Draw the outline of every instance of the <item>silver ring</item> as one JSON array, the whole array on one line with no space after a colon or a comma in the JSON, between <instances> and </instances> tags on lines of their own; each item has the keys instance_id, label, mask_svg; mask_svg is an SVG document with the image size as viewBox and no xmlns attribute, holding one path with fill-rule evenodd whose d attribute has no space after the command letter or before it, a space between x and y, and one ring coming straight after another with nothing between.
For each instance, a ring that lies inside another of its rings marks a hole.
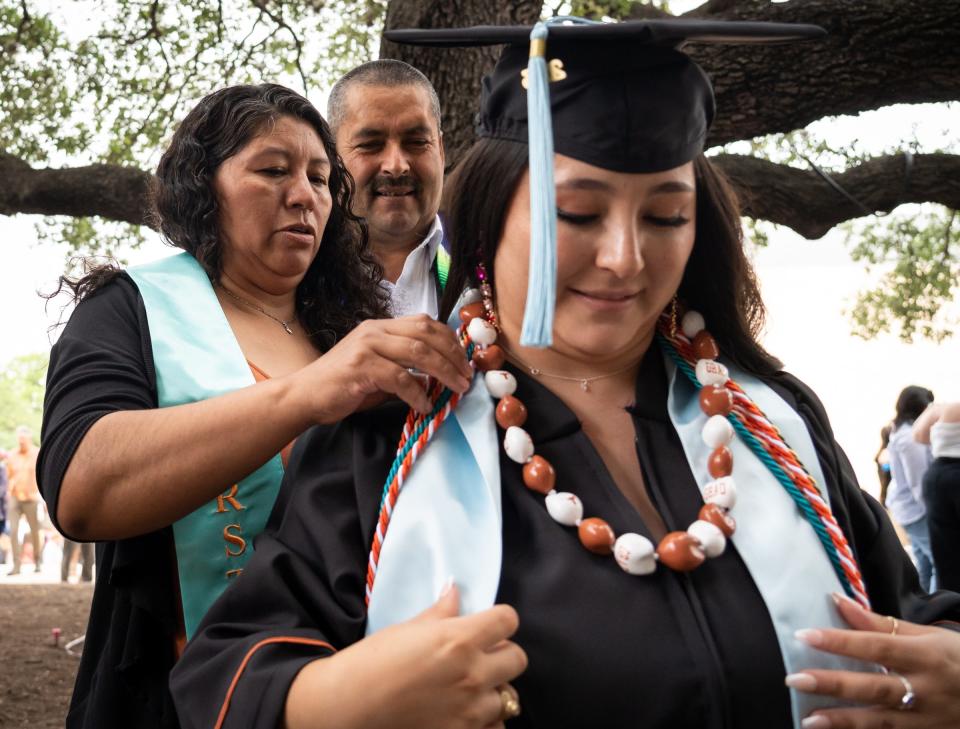
<instances>
[{"instance_id":1,"label":"silver ring","mask_svg":"<svg viewBox=\"0 0 960 729\"><path fill-rule=\"evenodd\" d=\"M913 709L915 704L916 698L912 685L906 677L897 673L889 672L901 681L905 692L896 708L902 711L908 711Z\"/></svg>"}]
</instances>

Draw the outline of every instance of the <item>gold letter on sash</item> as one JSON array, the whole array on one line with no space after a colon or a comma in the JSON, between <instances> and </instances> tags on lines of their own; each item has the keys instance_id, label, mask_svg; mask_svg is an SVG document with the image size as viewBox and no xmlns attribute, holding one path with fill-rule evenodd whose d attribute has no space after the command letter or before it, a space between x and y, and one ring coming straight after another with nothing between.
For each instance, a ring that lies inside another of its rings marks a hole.
<instances>
[{"instance_id":1,"label":"gold letter on sash","mask_svg":"<svg viewBox=\"0 0 960 729\"><path fill-rule=\"evenodd\" d=\"M233 509L237 511L243 510L246 508L235 498L238 491L238 484L234 484L228 492L222 495L217 496L217 501L218 507L216 513L226 513L226 509L225 502L229 502Z\"/></svg>"},{"instance_id":2,"label":"gold letter on sash","mask_svg":"<svg viewBox=\"0 0 960 729\"><path fill-rule=\"evenodd\" d=\"M243 530L239 524L230 524L223 528L223 536L224 540L238 548L238 551L231 551L229 544L225 548L227 557L236 557L241 556L245 552L247 544L245 539L239 533ZM236 535L229 530L234 529L238 532Z\"/></svg>"}]
</instances>

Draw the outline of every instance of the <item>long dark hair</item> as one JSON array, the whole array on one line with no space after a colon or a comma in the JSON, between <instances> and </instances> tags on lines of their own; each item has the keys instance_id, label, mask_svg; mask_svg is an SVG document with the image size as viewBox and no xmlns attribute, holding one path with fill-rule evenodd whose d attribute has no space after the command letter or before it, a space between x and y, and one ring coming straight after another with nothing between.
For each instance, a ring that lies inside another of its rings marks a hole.
<instances>
[{"instance_id":1,"label":"long dark hair","mask_svg":"<svg viewBox=\"0 0 960 729\"><path fill-rule=\"evenodd\" d=\"M724 178L702 154L694 162L697 190L696 231L695 244L676 295L685 305L705 313L709 328L725 356L746 371L761 375L773 374L782 365L758 343L757 336L763 325L765 310L753 270L745 254L737 198ZM441 321L449 316L460 292L466 287L478 286L474 271L481 258L495 288L493 263L512 196L527 165L527 147L523 143L482 137L468 150L446 182L442 207L452 244L452 263L448 282L441 305Z\"/></svg>"},{"instance_id":2,"label":"long dark hair","mask_svg":"<svg viewBox=\"0 0 960 729\"><path fill-rule=\"evenodd\" d=\"M219 281L222 269L222 246L219 227L219 208L212 181L220 165L283 116L306 122L316 131L331 162L329 185L333 204L317 254L295 292L297 316L317 348L325 352L363 319L386 317L386 294L379 284L383 271L370 253L366 225L350 211L355 185L336 151L334 138L325 120L304 96L277 84L230 86L207 95L182 121L160 160L151 193L151 216L165 241L192 254L215 284ZM94 267L79 279L61 278L57 293L65 287L72 291L76 301L86 298L122 272L114 265Z\"/></svg>"},{"instance_id":3,"label":"long dark hair","mask_svg":"<svg viewBox=\"0 0 960 729\"><path fill-rule=\"evenodd\" d=\"M932 391L920 386L908 386L901 391L896 402L896 414L893 424L895 429L906 423L913 423L926 409L934 400L934 395Z\"/></svg>"}]
</instances>

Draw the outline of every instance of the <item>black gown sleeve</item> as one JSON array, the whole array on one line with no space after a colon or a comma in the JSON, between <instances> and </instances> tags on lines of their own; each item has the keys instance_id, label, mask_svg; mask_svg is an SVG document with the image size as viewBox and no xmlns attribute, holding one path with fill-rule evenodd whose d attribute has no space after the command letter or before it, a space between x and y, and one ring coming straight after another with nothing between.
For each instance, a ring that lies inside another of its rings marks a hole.
<instances>
[{"instance_id":1,"label":"black gown sleeve","mask_svg":"<svg viewBox=\"0 0 960 729\"><path fill-rule=\"evenodd\" d=\"M367 557L381 494L368 486L381 482L393 456L406 408L391 404L331 427L314 427L296 442L277 501L265 532L256 539L254 554L239 577L210 609L171 675L171 689L183 729L256 728L273 729L280 725L290 684L303 666L363 638L366 612L363 600Z\"/></svg>"},{"instance_id":2,"label":"black gown sleeve","mask_svg":"<svg viewBox=\"0 0 960 729\"><path fill-rule=\"evenodd\" d=\"M782 372L770 384L792 404L805 421L813 439L827 483L833 512L851 544L861 570L873 610L881 614L894 616L920 624L933 624L960 630L960 594L942 590L929 596L921 588L916 570L900 541L884 509L872 496L860 489L852 466L835 440L824 406L809 388L791 375Z\"/></svg>"},{"instance_id":3,"label":"black gown sleeve","mask_svg":"<svg viewBox=\"0 0 960 729\"><path fill-rule=\"evenodd\" d=\"M115 411L157 408L157 396L151 344L145 310L137 288L123 273L77 306L60 337L52 349L47 379L40 453L38 460L38 482L54 525L63 532L58 520L57 508L61 483L74 454L90 427L100 418Z\"/></svg>"}]
</instances>

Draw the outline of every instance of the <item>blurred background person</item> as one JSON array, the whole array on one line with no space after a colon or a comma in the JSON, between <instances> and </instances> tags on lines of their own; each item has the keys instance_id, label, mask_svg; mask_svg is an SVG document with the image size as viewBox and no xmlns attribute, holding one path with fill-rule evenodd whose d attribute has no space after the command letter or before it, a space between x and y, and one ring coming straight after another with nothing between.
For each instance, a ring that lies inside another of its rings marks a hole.
<instances>
[{"instance_id":1,"label":"blurred background person","mask_svg":"<svg viewBox=\"0 0 960 729\"><path fill-rule=\"evenodd\" d=\"M922 488L923 478L932 460L930 446L915 441L912 432L913 424L934 400L933 392L920 386L907 386L899 395L888 448L892 480L885 503L892 516L909 536L911 548L918 570L921 586L928 592L936 589L936 576L932 555Z\"/></svg>"},{"instance_id":2,"label":"blurred background person","mask_svg":"<svg viewBox=\"0 0 960 729\"><path fill-rule=\"evenodd\" d=\"M39 572L42 566L42 546L39 526L39 514L40 494L36 477L36 466L39 449L32 441L32 432L29 427L22 425L16 429L17 447L6 455L8 478L8 517L13 565L9 575L18 575L21 569L22 545L19 536L19 528L21 517L26 519L33 551L34 571Z\"/></svg>"},{"instance_id":3,"label":"blurred background person","mask_svg":"<svg viewBox=\"0 0 960 729\"><path fill-rule=\"evenodd\" d=\"M879 500L881 503L885 503L888 490L891 479L890 462L888 449L890 436L892 429L892 424L886 424L881 430L881 445L874 459L877 467L878 479L880 485Z\"/></svg>"},{"instance_id":4,"label":"blurred background person","mask_svg":"<svg viewBox=\"0 0 960 729\"><path fill-rule=\"evenodd\" d=\"M933 460L924 477L923 488L932 555L937 577L937 586L941 589L960 591L960 402L931 405L916 421L913 428L914 439L919 443L931 445Z\"/></svg>"},{"instance_id":5,"label":"blurred background person","mask_svg":"<svg viewBox=\"0 0 960 729\"><path fill-rule=\"evenodd\" d=\"M92 582L94 561L94 544L90 542L78 543L64 536L61 566L61 582L68 583L71 571L72 560L79 550L79 558L82 564L81 582Z\"/></svg>"},{"instance_id":6,"label":"blurred background person","mask_svg":"<svg viewBox=\"0 0 960 729\"><path fill-rule=\"evenodd\" d=\"M7 532L7 502L8 482L7 471L5 461L6 454L0 450L0 563L6 563L7 543L6 530Z\"/></svg>"}]
</instances>

